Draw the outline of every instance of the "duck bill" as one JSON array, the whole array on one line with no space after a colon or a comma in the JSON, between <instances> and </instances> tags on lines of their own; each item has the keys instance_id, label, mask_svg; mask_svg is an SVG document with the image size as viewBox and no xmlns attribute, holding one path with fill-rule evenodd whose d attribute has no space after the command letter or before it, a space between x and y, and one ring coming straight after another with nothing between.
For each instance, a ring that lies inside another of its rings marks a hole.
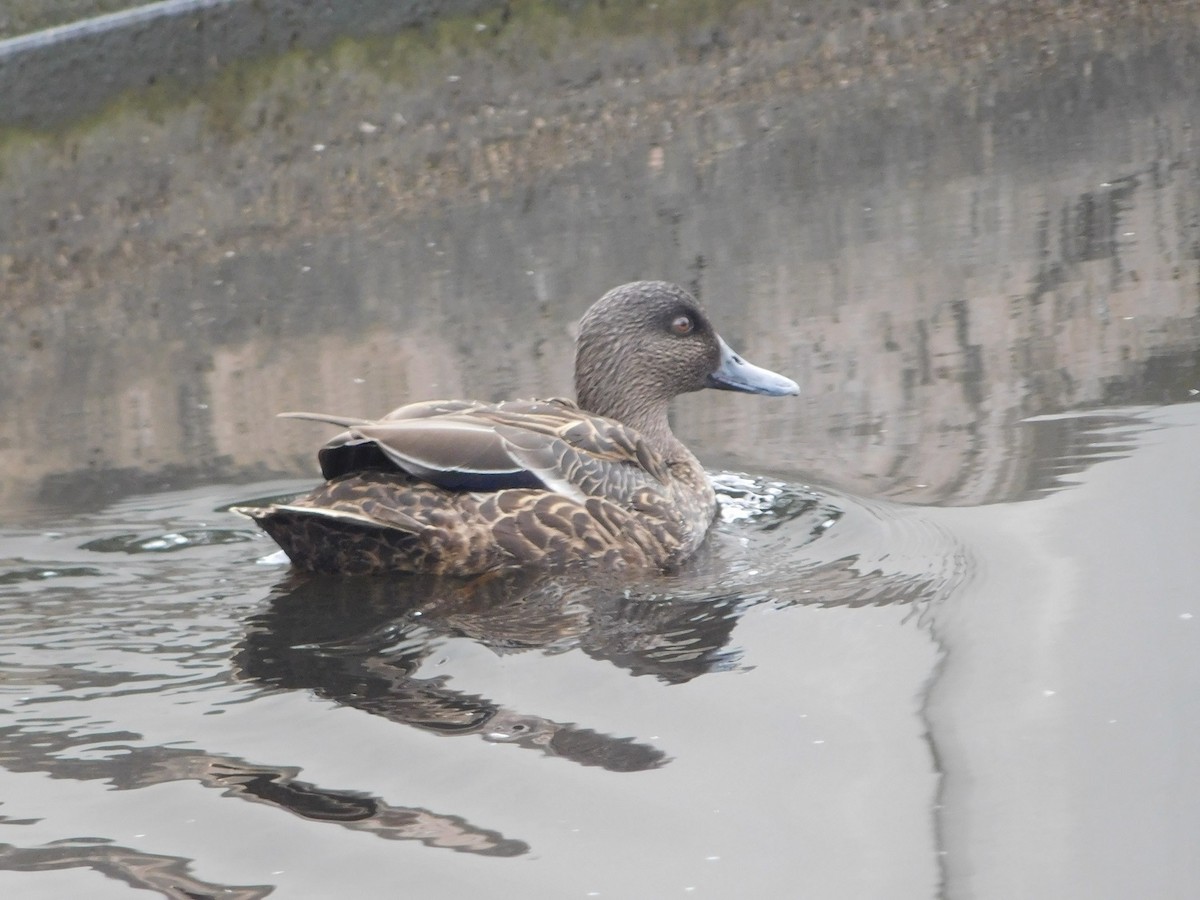
<instances>
[{"instance_id":1,"label":"duck bill","mask_svg":"<svg viewBox=\"0 0 1200 900\"><path fill-rule=\"evenodd\" d=\"M800 390L796 382L779 374L752 364L746 361L733 351L725 341L718 336L718 340L721 356L718 368L708 376L708 387L718 389L773 396L798 395Z\"/></svg>"}]
</instances>

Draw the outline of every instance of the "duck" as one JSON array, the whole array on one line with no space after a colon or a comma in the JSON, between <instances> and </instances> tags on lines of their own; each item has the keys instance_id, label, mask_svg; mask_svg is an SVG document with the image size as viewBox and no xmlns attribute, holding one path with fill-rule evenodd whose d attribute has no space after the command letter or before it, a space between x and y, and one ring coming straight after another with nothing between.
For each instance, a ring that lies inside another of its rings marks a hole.
<instances>
[{"instance_id":1,"label":"duck","mask_svg":"<svg viewBox=\"0 0 1200 900\"><path fill-rule=\"evenodd\" d=\"M575 397L503 401L437 400L409 403L376 420L307 412L280 413L285 417L317 421L343 429L317 452L324 482L303 496L257 508L240 508L280 546L295 568L315 573L355 575L394 573L470 576L525 566L568 567L582 564L612 571L631 569L670 571L700 548L718 509L714 489L699 459L671 432L668 404L677 395L709 388L770 396L798 395L796 381L746 361L722 339L695 298L681 286L663 281L635 281L609 290L586 311L579 324L575 360Z\"/></svg>"}]
</instances>

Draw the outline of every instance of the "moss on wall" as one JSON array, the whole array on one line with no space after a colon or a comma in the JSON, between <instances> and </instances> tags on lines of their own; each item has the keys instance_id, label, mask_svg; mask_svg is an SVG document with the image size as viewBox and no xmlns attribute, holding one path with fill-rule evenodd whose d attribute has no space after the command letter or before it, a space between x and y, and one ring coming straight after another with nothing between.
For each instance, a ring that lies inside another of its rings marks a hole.
<instances>
[{"instance_id":1,"label":"moss on wall","mask_svg":"<svg viewBox=\"0 0 1200 900\"><path fill-rule=\"evenodd\" d=\"M0 6L0 39L66 24L95 16L144 5L145 0L8 0Z\"/></svg>"}]
</instances>

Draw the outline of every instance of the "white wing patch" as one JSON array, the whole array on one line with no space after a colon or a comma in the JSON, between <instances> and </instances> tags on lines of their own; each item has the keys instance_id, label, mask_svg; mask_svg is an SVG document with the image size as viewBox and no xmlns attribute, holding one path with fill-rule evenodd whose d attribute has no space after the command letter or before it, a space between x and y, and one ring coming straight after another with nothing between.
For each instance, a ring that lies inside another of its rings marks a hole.
<instances>
[{"instance_id":1,"label":"white wing patch","mask_svg":"<svg viewBox=\"0 0 1200 900\"><path fill-rule=\"evenodd\" d=\"M392 511L392 518L386 521L371 517L361 512L337 508L301 506L286 504L272 506L273 511L285 511L303 515L349 522L377 529L399 528L417 533L425 529L421 523L409 516Z\"/></svg>"}]
</instances>

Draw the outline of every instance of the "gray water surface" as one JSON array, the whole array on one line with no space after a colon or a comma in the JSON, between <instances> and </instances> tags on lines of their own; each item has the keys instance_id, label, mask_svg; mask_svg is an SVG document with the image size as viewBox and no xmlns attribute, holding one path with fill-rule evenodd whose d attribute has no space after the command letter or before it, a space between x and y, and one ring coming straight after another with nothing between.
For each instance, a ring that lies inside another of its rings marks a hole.
<instances>
[{"instance_id":1,"label":"gray water surface","mask_svg":"<svg viewBox=\"0 0 1200 900\"><path fill-rule=\"evenodd\" d=\"M1200 29L1190 4L1062 16L1031 3L1004 19L968 6L856 14L749 3L702 30L677 24L669 5L626 28L593 18L587 34L521 12L441 32L341 44L232 69L194 91L127 97L86 123L50 134L4 132L2 164L0 385L0 895L25 898L244 897L1192 898L1200 891L1198 747L1200 460ZM373 416L412 399L569 394L573 322L609 286L651 276L687 284L736 350L802 384L800 398L769 399L705 392L678 401L673 426L709 467L724 505L709 542L682 571L620 579L523 572L491 580L303 578L231 506L312 486L322 427L272 417L294 407Z\"/></svg>"}]
</instances>

